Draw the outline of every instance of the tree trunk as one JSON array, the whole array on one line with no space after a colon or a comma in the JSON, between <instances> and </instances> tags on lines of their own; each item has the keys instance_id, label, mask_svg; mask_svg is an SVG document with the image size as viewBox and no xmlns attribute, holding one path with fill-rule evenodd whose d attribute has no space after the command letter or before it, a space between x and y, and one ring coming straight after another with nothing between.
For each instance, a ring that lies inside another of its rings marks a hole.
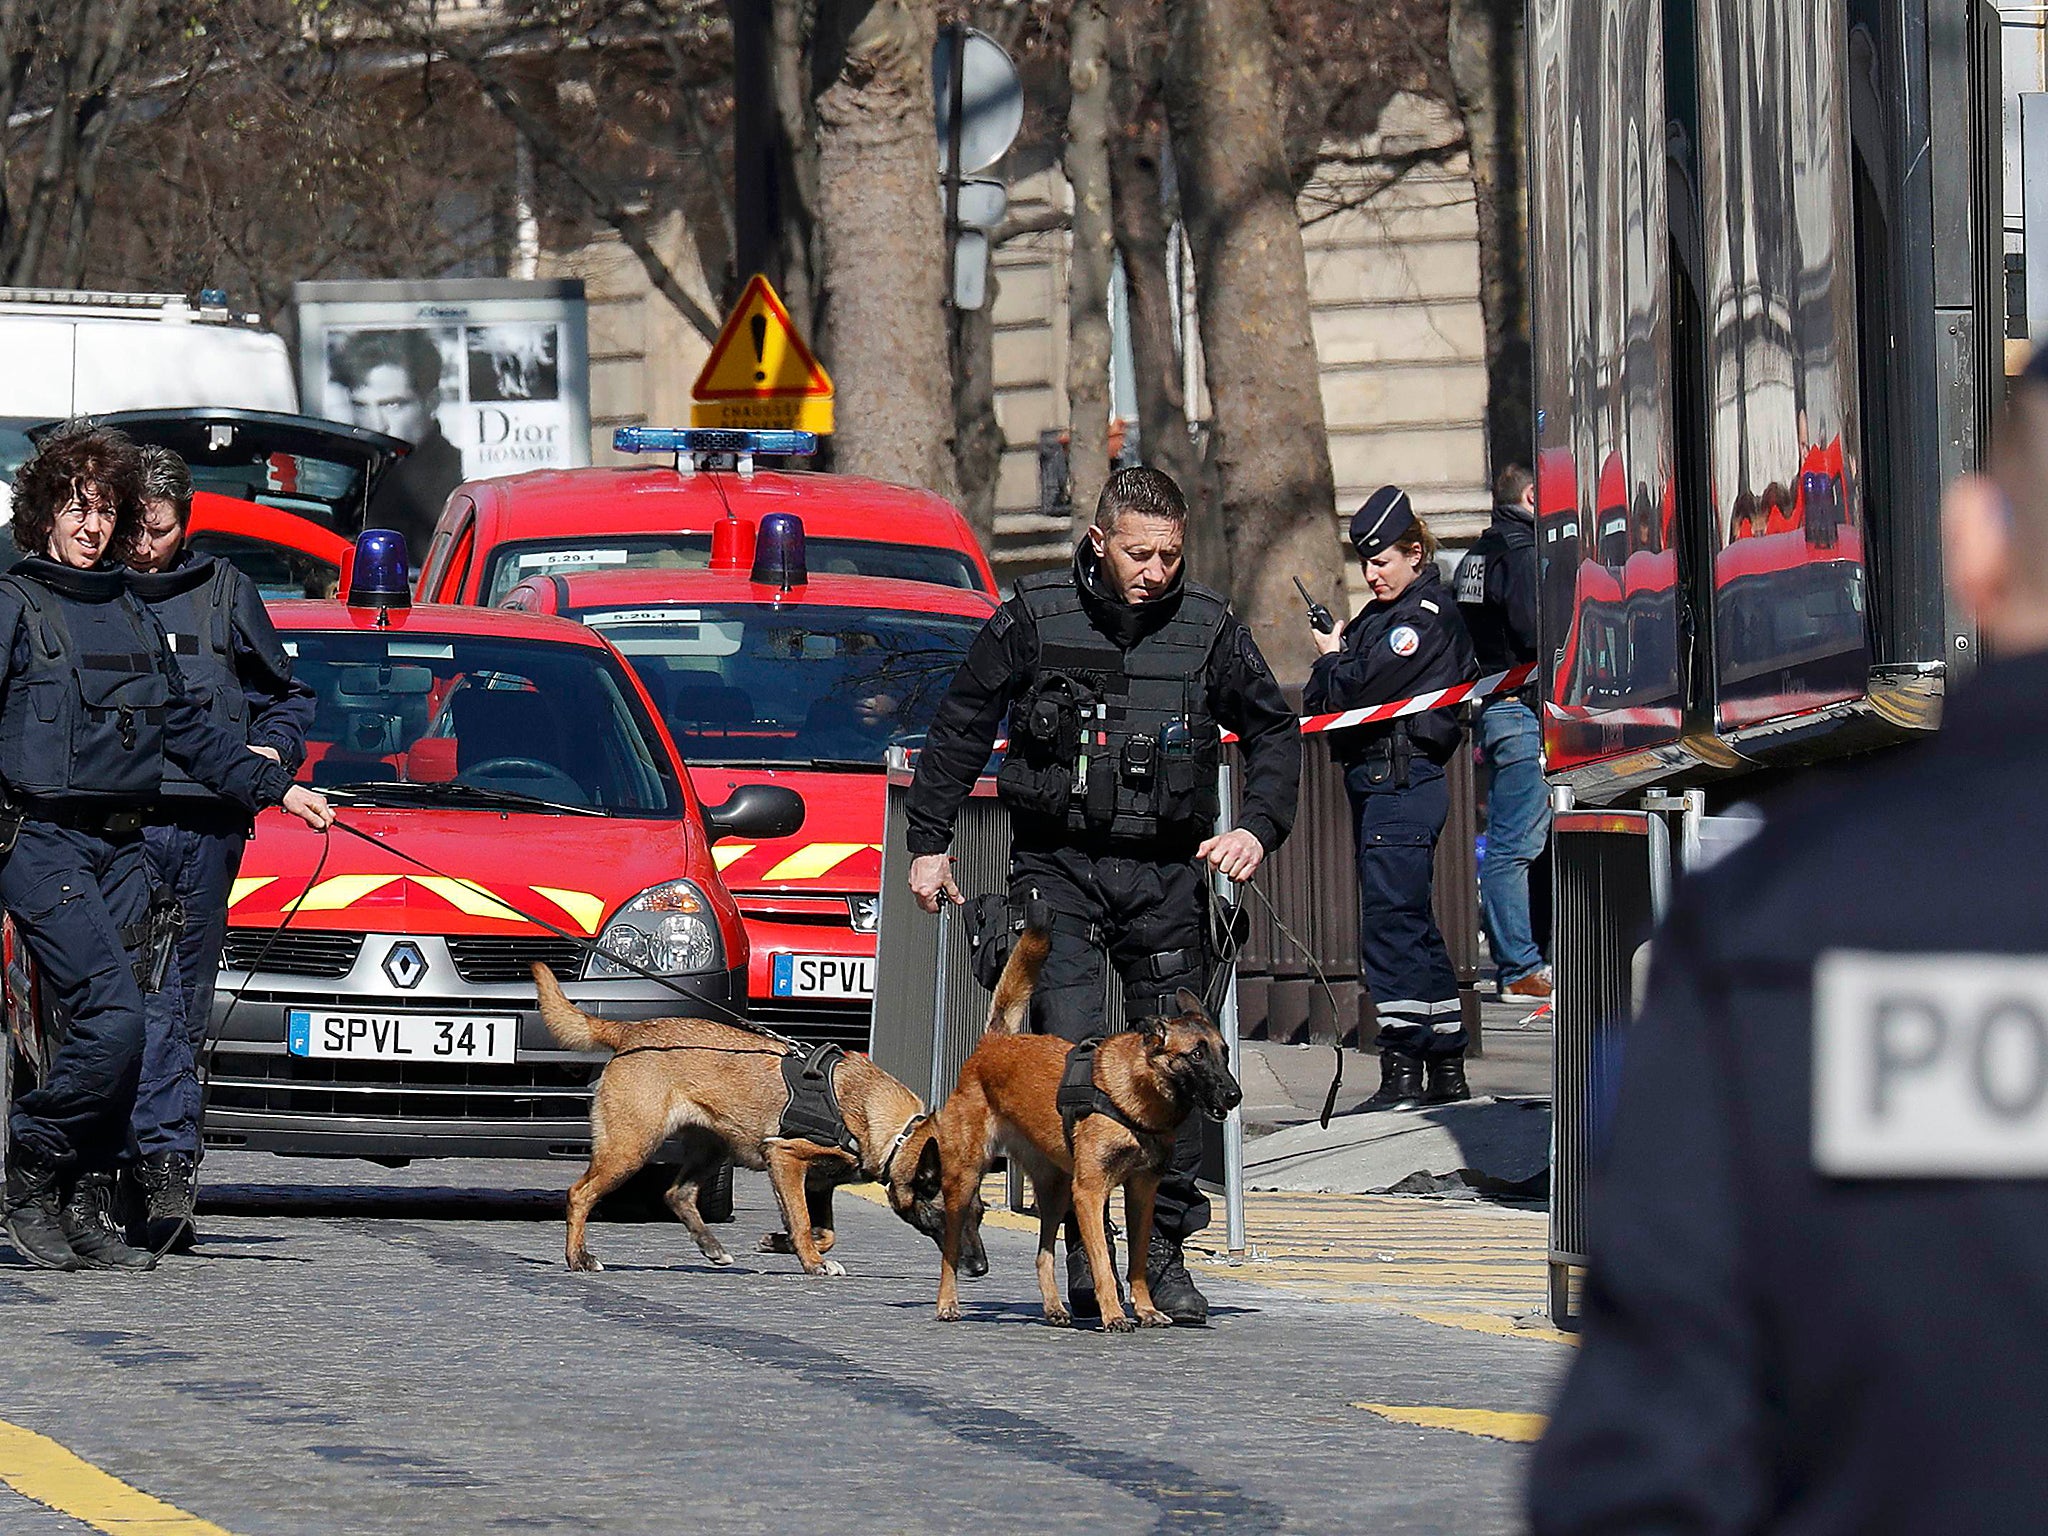
<instances>
[{"instance_id":1,"label":"tree trunk","mask_svg":"<svg viewBox=\"0 0 2048 1536\"><path fill-rule=\"evenodd\" d=\"M1233 602L1278 675L1289 682L1304 678L1315 654L1291 578L1299 576L1314 590L1334 595L1341 581L1332 474L1310 315L1305 258L1274 94L1271 21L1265 0L1171 0L1165 82L1185 220L1193 246L1200 326L1212 415L1210 449L1231 557Z\"/></svg>"},{"instance_id":2,"label":"tree trunk","mask_svg":"<svg viewBox=\"0 0 2048 1536\"><path fill-rule=\"evenodd\" d=\"M995 413L994 352L994 310L1000 281L991 252L986 301L979 310L953 312L955 460L960 508L986 552L993 552L995 510L1005 439Z\"/></svg>"},{"instance_id":3,"label":"tree trunk","mask_svg":"<svg viewBox=\"0 0 2048 1536\"><path fill-rule=\"evenodd\" d=\"M1115 114L1109 149L1114 224L1125 275L1142 462L1171 476L1185 493L1190 511L1186 554L1192 577L1222 591L1230 586L1229 550L1190 434L1183 385L1183 364L1168 255L1173 236L1165 174L1166 143L1154 39L1137 31L1131 22L1152 12L1142 0L1120 3L1113 83Z\"/></svg>"},{"instance_id":4,"label":"tree trunk","mask_svg":"<svg viewBox=\"0 0 2048 1536\"><path fill-rule=\"evenodd\" d=\"M1104 0L1073 0L1068 26L1070 95L1064 165L1073 203L1069 274L1069 320L1067 370L1069 477L1075 537L1093 518L1109 465L1109 372L1112 338L1108 307L1114 257L1108 141L1110 126L1109 22Z\"/></svg>"},{"instance_id":5,"label":"tree trunk","mask_svg":"<svg viewBox=\"0 0 2048 1536\"><path fill-rule=\"evenodd\" d=\"M952 381L946 317L943 237L929 63L936 32L935 0L873 0L872 5L821 6L818 45L828 42L827 10L838 10L844 57L818 102L818 163L824 327L837 394L834 464L841 470L954 494Z\"/></svg>"},{"instance_id":6,"label":"tree trunk","mask_svg":"<svg viewBox=\"0 0 2048 1536\"><path fill-rule=\"evenodd\" d=\"M1523 183L1525 42L1521 0L1451 0L1448 31L1451 71L1468 140L1477 207L1482 307L1488 365L1487 440L1491 472L1496 475L1510 464L1533 464L1533 388L1527 276L1527 204Z\"/></svg>"}]
</instances>

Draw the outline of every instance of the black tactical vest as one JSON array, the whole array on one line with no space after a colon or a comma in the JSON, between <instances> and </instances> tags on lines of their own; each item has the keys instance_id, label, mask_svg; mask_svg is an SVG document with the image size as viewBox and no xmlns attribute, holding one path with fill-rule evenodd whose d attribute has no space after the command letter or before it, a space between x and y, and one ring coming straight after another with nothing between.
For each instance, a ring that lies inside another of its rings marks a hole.
<instances>
[{"instance_id":1,"label":"black tactical vest","mask_svg":"<svg viewBox=\"0 0 2048 1536\"><path fill-rule=\"evenodd\" d=\"M247 740L249 709L234 662L233 631L234 570L227 562L205 557L161 573L128 575L130 587L152 610L163 627L187 691L204 707L210 719L240 739ZM164 793L175 795L210 794L173 761L165 761Z\"/></svg>"},{"instance_id":2,"label":"black tactical vest","mask_svg":"<svg viewBox=\"0 0 2048 1536\"><path fill-rule=\"evenodd\" d=\"M1015 588L1037 626L1039 649L1034 680L1011 714L1011 744L998 780L1000 798L1016 814L1063 824L1068 833L1127 842L1209 834L1218 813L1217 782L1221 733L1207 703L1207 662L1228 614L1223 599L1195 586L1184 590L1172 618L1125 650L1092 625L1072 573L1046 573L1022 578Z\"/></svg>"},{"instance_id":3,"label":"black tactical vest","mask_svg":"<svg viewBox=\"0 0 2048 1536\"><path fill-rule=\"evenodd\" d=\"M147 800L157 796L165 773L164 720L171 691L156 626L128 590L124 572L71 570L32 556L0 580L0 585L22 603L28 665L9 678L0 701L0 778L14 795L38 801L81 797Z\"/></svg>"}]
</instances>

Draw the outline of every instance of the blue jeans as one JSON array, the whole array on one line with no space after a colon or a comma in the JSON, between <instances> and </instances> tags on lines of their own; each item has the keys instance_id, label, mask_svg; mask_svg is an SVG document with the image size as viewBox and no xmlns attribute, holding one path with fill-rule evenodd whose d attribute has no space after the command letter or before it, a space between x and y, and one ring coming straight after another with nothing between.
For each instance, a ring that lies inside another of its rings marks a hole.
<instances>
[{"instance_id":1,"label":"blue jeans","mask_svg":"<svg viewBox=\"0 0 2048 1536\"><path fill-rule=\"evenodd\" d=\"M1543 851L1550 831L1550 808L1541 759L1542 733L1535 713L1515 698L1491 702L1481 714L1477 735L1489 777L1486 853L1481 876L1482 916L1501 983L1515 982L1541 969L1545 960L1533 937L1529 890L1530 868Z\"/></svg>"},{"instance_id":2,"label":"blue jeans","mask_svg":"<svg viewBox=\"0 0 2048 1536\"><path fill-rule=\"evenodd\" d=\"M227 904L246 841L246 816L229 809L201 806L144 828L147 855L157 883L173 890L183 904L186 922L163 986L145 998L145 1040L133 1119L134 1140L139 1154L179 1153L196 1158L200 1150L201 1083L199 1058L208 1027L227 924Z\"/></svg>"}]
</instances>

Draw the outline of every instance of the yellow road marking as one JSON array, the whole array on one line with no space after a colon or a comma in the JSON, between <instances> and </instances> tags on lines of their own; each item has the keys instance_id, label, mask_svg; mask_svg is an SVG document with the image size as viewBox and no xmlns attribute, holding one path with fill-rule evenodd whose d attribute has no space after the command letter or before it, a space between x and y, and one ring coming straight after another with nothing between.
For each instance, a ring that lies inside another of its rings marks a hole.
<instances>
[{"instance_id":1,"label":"yellow road marking","mask_svg":"<svg viewBox=\"0 0 2048 1536\"><path fill-rule=\"evenodd\" d=\"M880 847L869 843L814 842L788 855L761 878L768 882L809 880L821 877L855 854Z\"/></svg>"},{"instance_id":2,"label":"yellow road marking","mask_svg":"<svg viewBox=\"0 0 2048 1536\"><path fill-rule=\"evenodd\" d=\"M341 910L404 877L396 874L351 874L331 877L322 881L301 897L283 904L279 910L287 912Z\"/></svg>"},{"instance_id":3,"label":"yellow road marking","mask_svg":"<svg viewBox=\"0 0 2048 1536\"><path fill-rule=\"evenodd\" d=\"M535 885L532 890L560 907L588 934L595 934L604 912L603 902L593 894L565 889Z\"/></svg>"},{"instance_id":4,"label":"yellow road marking","mask_svg":"<svg viewBox=\"0 0 2048 1536\"><path fill-rule=\"evenodd\" d=\"M496 896L475 882L448 877L419 875L409 877L417 884L436 894L467 915L497 918L521 922L526 920Z\"/></svg>"},{"instance_id":5,"label":"yellow road marking","mask_svg":"<svg viewBox=\"0 0 2048 1536\"><path fill-rule=\"evenodd\" d=\"M753 851L756 845L746 844L726 844L712 848L712 853L718 869L722 872L730 866Z\"/></svg>"},{"instance_id":6,"label":"yellow road marking","mask_svg":"<svg viewBox=\"0 0 2048 1536\"><path fill-rule=\"evenodd\" d=\"M139 1490L77 1456L55 1440L0 1419L0 1480L20 1495L111 1536L231 1536L224 1529Z\"/></svg>"},{"instance_id":7,"label":"yellow road marking","mask_svg":"<svg viewBox=\"0 0 2048 1536\"><path fill-rule=\"evenodd\" d=\"M277 877L266 876L262 877L239 876L232 883L229 904L230 909L251 894L274 882Z\"/></svg>"},{"instance_id":8,"label":"yellow road marking","mask_svg":"<svg viewBox=\"0 0 2048 1536\"><path fill-rule=\"evenodd\" d=\"M1474 1436L1519 1443L1533 1443L1542 1437L1547 1421L1541 1414L1424 1406L1399 1406L1357 1401L1351 1405L1392 1422L1428 1428L1446 1429Z\"/></svg>"}]
</instances>

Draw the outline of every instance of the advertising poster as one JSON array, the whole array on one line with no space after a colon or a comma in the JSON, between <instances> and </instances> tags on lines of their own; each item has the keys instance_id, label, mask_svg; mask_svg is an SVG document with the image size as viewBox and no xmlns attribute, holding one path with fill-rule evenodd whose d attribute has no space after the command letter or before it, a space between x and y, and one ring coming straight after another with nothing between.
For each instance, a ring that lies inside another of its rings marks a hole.
<instances>
[{"instance_id":1,"label":"advertising poster","mask_svg":"<svg viewBox=\"0 0 2048 1536\"><path fill-rule=\"evenodd\" d=\"M412 452L386 475L372 504L373 524L405 532L416 563L449 492L463 480L589 464L587 310L581 280L304 281L294 286L302 395L307 411L411 442Z\"/></svg>"}]
</instances>

